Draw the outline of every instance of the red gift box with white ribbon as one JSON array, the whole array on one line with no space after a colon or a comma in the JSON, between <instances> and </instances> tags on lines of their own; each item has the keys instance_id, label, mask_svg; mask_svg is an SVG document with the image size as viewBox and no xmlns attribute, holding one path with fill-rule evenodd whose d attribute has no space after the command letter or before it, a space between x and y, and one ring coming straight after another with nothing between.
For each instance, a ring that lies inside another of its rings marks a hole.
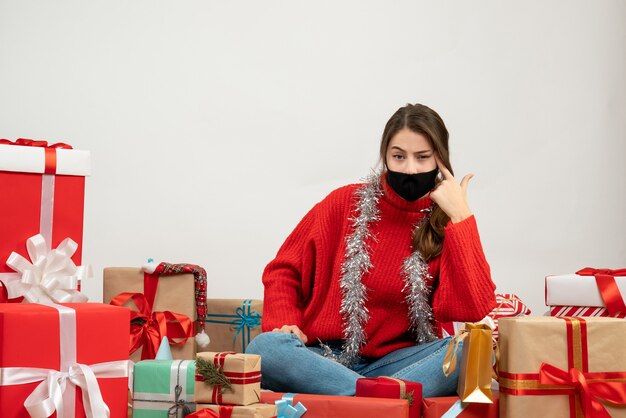
<instances>
[{"instance_id":1,"label":"red gift box with white ribbon","mask_svg":"<svg viewBox=\"0 0 626 418\"><path fill-rule=\"evenodd\" d=\"M127 399L130 364L128 359L129 323L130 312L127 308L117 307L97 303L41 304L5 303L0 305L0 400L0 418L56 417L61 415L65 418L106 417L108 409L111 418L125 418L127 413Z\"/></svg>"},{"instance_id":2,"label":"red gift box with white ribbon","mask_svg":"<svg viewBox=\"0 0 626 418\"><path fill-rule=\"evenodd\" d=\"M28 253L26 241L37 234L42 234L48 250L59 247L66 238L70 238L78 247L70 257L75 265L81 265L83 228L84 192L85 176L90 175L90 152L75 150L63 143L49 144L45 141L35 141L23 139L12 141L0 139L0 194L5 198L0 208L0 281L5 281L18 275L12 268L5 263L12 252L24 255Z\"/></svg>"}]
</instances>

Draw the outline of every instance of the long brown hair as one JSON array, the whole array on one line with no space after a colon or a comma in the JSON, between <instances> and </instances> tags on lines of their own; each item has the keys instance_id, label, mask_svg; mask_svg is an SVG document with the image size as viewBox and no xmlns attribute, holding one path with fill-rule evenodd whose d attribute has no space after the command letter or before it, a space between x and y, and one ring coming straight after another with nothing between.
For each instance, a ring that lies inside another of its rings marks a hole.
<instances>
[{"instance_id":1,"label":"long brown hair","mask_svg":"<svg viewBox=\"0 0 626 418\"><path fill-rule=\"evenodd\" d=\"M426 106L419 104L408 104L396 111L388 121L384 129L380 146L380 157L386 169L386 154L389 143L396 133L405 128L425 136L428 140L442 163L453 173L449 158L448 140L449 136L447 129L441 117L433 110ZM444 229L450 219L439 206L433 203L433 209L429 221L420 228L414 228L412 236L412 245L414 250L419 250L423 258L427 261L440 255L443 247Z\"/></svg>"}]
</instances>

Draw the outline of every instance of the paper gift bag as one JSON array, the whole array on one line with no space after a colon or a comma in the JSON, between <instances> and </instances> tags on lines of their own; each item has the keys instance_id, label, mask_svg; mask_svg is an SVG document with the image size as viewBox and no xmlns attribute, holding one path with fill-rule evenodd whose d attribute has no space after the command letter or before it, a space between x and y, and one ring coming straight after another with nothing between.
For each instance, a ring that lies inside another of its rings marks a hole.
<instances>
[{"instance_id":1,"label":"paper gift bag","mask_svg":"<svg viewBox=\"0 0 626 418\"><path fill-rule=\"evenodd\" d=\"M276 408L274 404L257 403L245 406L233 406L209 404L197 404L197 410L208 409L217 413L218 418L272 418L276 416Z\"/></svg>"},{"instance_id":2,"label":"paper gift bag","mask_svg":"<svg viewBox=\"0 0 626 418\"><path fill-rule=\"evenodd\" d=\"M109 267L104 269L103 283L104 287L103 299L104 303L109 303L117 296L123 293L137 294L144 294L146 286L156 286L152 310L143 314L152 320L152 314L156 312L170 312L182 315L188 319L192 328L196 316L194 274L183 274L167 276L155 276L145 272L141 268ZM195 342L193 338L189 338L182 344L175 344L183 340L172 338L171 334L167 336L171 343L175 343L171 346L173 359L193 360L196 352ZM146 357L142 347L131 353L130 359L137 362L141 359L153 359L163 336L158 330L145 333L141 336L146 344L150 344L151 355ZM139 297L128 297L124 305L136 311L141 310L132 302ZM158 321L153 320L155 325ZM140 332L144 330L136 330Z\"/></svg>"},{"instance_id":3,"label":"paper gift bag","mask_svg":"<svg viewBox=\"0 0 626 418\"><path fill-rule=\"evenodd\" d=\"M191 360L147 360L136 363L134 369L133 418L182 418L187 413L195 411L194 395L195 373L195 362Z\"/></svg>"},{"instance_id":4,"label":"paper gift bag","mask_svg":"<svg viewBox=\"0 0 626 418\"><path fill-rule=\"evenodd\" d=\"M409 403L409 418L421 418L421 409L422 387L421 383L408 381L391 377L381 376L373 378L361 378L357 380L356 387L356 396L372 397L379 398L406 399Z\"/></svg>"},{"instance_id":5,"label":"paper gift bag","mask_svg":"<svg viewBox=\"0 0 626 418\"><path fill-rule=\"evenodd\" d=\"M65 416L82 418L86 416L105 417L107 407L112 418L126 417L129 368L128 354L129 324L129 309L96 303L77 303L48 305L19 303L21 304L0 304L0 418L27 418L31 416L48 416L60 407ZM30 415L24 405L28 398L33 411ZM91 408L90 415L85 411Z\"/></svg>"},{"instance_id":6,"label":"paper gift bag","mask_svg":"<svg viewBox=\"0 0 626 418\"><path fill-rule=\"evenodd\" d=\"M444 374L449 377L456 367L456 356L458 343L463 343L462 353L460 362L457 392L463 402L480 403L492 403L492 396L491 383L493 372L492 364L493 358L493 349L492 330L487 325L466 323L466 328L462 333L451 340L444 362Z\"/></svg>"},{"instance_id":7,"label":"paper gift bag","mask_svg":"<svg viewBox=\"0 0 626 418\"><path fill-rule=\"evenodd\" d=\"M286 406L297 407L297 417L310 418L409 418L408 403L406 399L375 398L363 397L341 396L306 394L289 394L266 391L262 391L261 396L261 402L274 404L277 400L282 405L276 405L279 418L281 408ZM300 414L304 407L304 414Z\"/></svg>"},{"instance_id":8,"label":"paper gift bag","mask_svg":"<svg viewBox=\"0 0 626 418\"><path fill-rule=\"evenodd\" d=\"M199 348L199 351L210 351L214 352L231 351L244 353L249 342L261 332L261 322L263 310L263 300L241 299L207 299L207 313L205 323L205 331L210 338L210 342L208 346L204 348Z\"/></svg>"},{"instance_id":9,"label":"paper gift bag","mask_svg":"<svg viewBox=\"0 0 626 418\"><path fill-rule=\"evenodd\" d=\"M626 351L623 346L626 339L626 321L620 319L591 317L587 318L527 317L503 319L500 324L500 362L499 373L500 395L500 415L510 418L549 417L553 418L612 417L626 417L626 372Z\"/></svg>"},{"instance_id":10,"label":"paper gift bag","mask_svg":"<svg viewBox=\"0 0 626 418\"><path fill-rule=\"evenodd\" d=\"M260 402L261 362L261 357L257 355L228 352L217 353L213 352L202 352L197 354L196 363L196 371L195 400L199 403L205 403L235 405L248 405Z\"/></svg>"}]
</instances>

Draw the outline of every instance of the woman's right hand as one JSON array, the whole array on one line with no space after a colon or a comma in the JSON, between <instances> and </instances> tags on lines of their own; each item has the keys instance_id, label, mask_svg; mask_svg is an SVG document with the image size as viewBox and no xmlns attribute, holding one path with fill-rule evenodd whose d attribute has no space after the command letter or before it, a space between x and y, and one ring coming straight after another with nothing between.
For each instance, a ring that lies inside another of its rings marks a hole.
<instances>
[{"instance_id":1,"label":"woman's right hand","mask_svg":"<svg viewBox=\"0 0 626 418\"><path fill-rule=\"evenodd\" d=\"M298 326L294 325L284 325L280 328L275 328L271 331L275 332L279 332L295 334L304 344L306 344L308 340L307 336L302 332Z\"/></svg>"}]
</instances>

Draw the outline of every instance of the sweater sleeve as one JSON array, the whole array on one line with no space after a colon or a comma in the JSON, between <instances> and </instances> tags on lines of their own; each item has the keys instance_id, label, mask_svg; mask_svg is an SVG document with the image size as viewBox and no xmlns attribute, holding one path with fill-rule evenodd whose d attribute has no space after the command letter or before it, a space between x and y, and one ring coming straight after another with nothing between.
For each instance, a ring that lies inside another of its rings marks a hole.
<instances>
[{"instance_id":1,"label":"sweater sleeve","mask_svg":"<svg viewBox=\"0 0 626 418\"><path fill-rule=\"evenodd\" d=\"M496 305L495 296L495 286L491 278L490 269L485 257L480 240L475 218L472 216L456 224L450 223L445 227L445 235L440 264L438 286L433 297L433 309L436 319L442 322L457 321L476 322L485 317Z\"/></svg>"},{"instance_id":2,"label":"sweater sleeve","mask_svg":"<svg viewBox=\"0 0 626 418\"><path fill-rule=\"evenodd\" d=\"M306 282L314 269L315 257L315 248L313 238L319 204L309 211L283 243L276 256L266 267L263 274L264 294L264 308L262 324L262 331L266 332L284 325L295 325L302 328L302 302L305 298L304 290L307 286Z\"/></svg>"}]
</instances>

